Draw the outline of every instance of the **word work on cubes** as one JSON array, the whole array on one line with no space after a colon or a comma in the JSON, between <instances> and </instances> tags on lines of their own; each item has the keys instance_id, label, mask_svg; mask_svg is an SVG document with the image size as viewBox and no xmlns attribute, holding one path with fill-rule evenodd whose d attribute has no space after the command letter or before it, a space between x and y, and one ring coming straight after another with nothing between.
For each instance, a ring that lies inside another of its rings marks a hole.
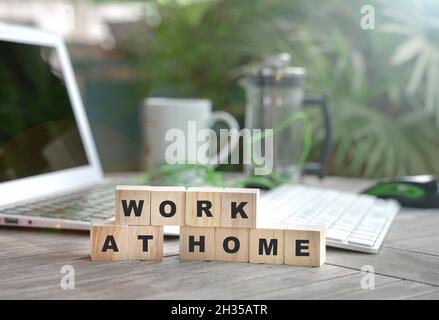
<instances>
[{"instance_id":1,"label":"word work on cubes","mask_svg":"<svg viewBox=\"0 0 439 320\"><path fill-rule=\"evenodd\" d=\"M173 225L180 226L180 260L225 261L276 264L284 264L302 266L321 266L325 260L326 248L324 228L309 227L290 229L274 229L258 228L256 224L259 205L259 190L243 188L223 188L203 187L197 188L142 186L116 186L115 224L91 224L91 260L162 260L164 243L163 226Z\"/></svg>"}]
</instances>

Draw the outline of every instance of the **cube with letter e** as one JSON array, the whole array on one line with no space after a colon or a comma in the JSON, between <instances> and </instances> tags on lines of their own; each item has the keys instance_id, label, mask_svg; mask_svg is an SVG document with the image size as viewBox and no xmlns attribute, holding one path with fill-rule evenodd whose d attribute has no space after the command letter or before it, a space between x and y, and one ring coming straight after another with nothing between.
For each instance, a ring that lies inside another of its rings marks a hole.
<instances>
[{"instance_id":1,"label":"cube with letter e","mask_svg":"<svg viewBox=\"0 0 439 320\"><path fill-rule=\"evenodd\" d=\"M285 264L301 266L321 266L325 260L326 252L325 229L316 227L316 228L306 227L308 228L303 228L291 230L285 230Z\"/></svg>"}]
</instances>

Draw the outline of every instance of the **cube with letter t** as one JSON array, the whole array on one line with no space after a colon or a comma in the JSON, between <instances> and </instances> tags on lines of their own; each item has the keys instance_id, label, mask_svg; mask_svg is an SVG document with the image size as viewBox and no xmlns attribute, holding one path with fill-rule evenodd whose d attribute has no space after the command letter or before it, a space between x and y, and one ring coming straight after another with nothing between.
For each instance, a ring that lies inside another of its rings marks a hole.
<instances>
[{"instance_id":1,"label":"cube with letter t","mask_svg":"<svg viewBox=\"0 0 439 320\"><path fill-rule=\"evenodd\" d=\"M129 254L128 256L129 260L163 260L163 226L129 226Z\"/></svg>"}]
</instances>

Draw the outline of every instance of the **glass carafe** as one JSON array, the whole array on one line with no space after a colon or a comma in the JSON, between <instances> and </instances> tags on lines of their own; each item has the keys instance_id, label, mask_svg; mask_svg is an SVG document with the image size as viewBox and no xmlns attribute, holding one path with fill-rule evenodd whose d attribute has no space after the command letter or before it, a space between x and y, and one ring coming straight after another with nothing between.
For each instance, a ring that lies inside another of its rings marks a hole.
<instances>
[{"instance_id":1,"label":"glass carafe","mask_svg":"<svg viewBox=\"0 0 439 320\"><path fill-rule=\"evenodd\" d=\"M263 64L247 71L245 76L241 82L246 92L246 104L245 127L249 129L273 129L273 172L287 179L295 181L301 173L311 173L322 177L324 173L324 166L329 157L331 133L330 116L327 100L325 95L310 97L305 97L303 84L306 73L304 68L290 66L290 58L288 54L280 54L273 56L267 57ZM317 105L321 107L326 130L326 134L320 163L313 164L302 161L306 138L305 126L309 120L304 113L302 109L308 105ZM245 165L245 172L249 175L254 175L255 164ZM260 146L264 148L264 142Z\"/></svg>"}]
</instances>

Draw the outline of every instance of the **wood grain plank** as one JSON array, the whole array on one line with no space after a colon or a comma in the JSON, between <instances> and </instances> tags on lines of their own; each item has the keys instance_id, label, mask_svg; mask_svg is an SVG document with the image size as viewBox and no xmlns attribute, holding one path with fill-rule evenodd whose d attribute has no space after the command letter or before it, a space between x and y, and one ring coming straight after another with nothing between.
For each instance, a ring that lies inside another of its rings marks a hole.
<instances>
[{"instance_id":1,"label":"wood grain plank","mask_svg":"<svg viewBox=\"0 0 439 320\"><path fill-rule=\"evenodd\" d=\"M351 291L339 292L331 294L331 299L372 299L376 300L381 299L389 299L390 296L393 299L412 299L424 294L430 294L436 290L436 288L432 286L414 282L403 280L393 279L393 281L384 281L382 276L376 276L376 284L375 289L371 290L356 289Z\"/></svg>"},{"instance_id":2,"label":"wood grain plank","mask_svg":"<svg viewBox=\"0 0 439 320\"><path fill-rule=\"evenodd\" d=\"M407 299L414 295L425 292L431 292L434 287L428 285L400 280L384 276L375 275L375 289L361 289L361 280L364 275L359 272L344 277L329 279L327 281L313 282L309 282L300 287L293 287L255 295L251 296L252 299L383 299L391 297L393 299Z\"/></svg>"},{"instance_id":3,"label":"wood grain plank","mask_svg":"<svg viewBox=\"0 0 439 320\"><path fill-rule=\"evenodd\" d=\"M246 298L253 292L260 292L271 290L277 286L288 287L292 285L302 285L310 281L317 281L329 278L343 276L353 271L329 266L330 272L315 272L316 269L280 265L276 266L268 265L255 265L246 263L196 262L180 262L177 257L168 257L162 262L139 262L127 261L110 263L106 262L93 263L87 260L79 260L73 264L76 274L76 289L69 291L62 290L59 285L61 275L59 271L63 263L55 263L30 267L26 273L14 271L9 272L6 279L0 280L1 289L0 298L14 298L18 296L22 298L56 298L71 299L106 298L179 299L229 298L238 299ZM267 279L275 283L275 286L267 286Z\"/></svg>"},{"instance_id":4,"label":"wood grain plank","mask_svg":"<svg viewBox=\"0 0 439 320\"><path fill-rule=\"evenodd\" d=\"M432 285L439 286L439 268L436 267L439 265L439 257L423 253L413 252L401 249L391 248L383 246L378 254L363 254L351 251L344 250L340 250L333 248L328 248L326 263L333 265L352 268L358 270L367 265L373 266L376 274L385 275L401 279L414 281Z\"/></svg>"},{"instance_id":5,"label":"wood grain plank","mask_svg":"<svg viewBox=\"0 0 439 320\"><path fill-rule=\"evenodd\" d=\"M163 262L141 261L91 262L89 255L89 232L55 231L0 227L0 298L7 299L58 299L129 299L242 299L257 298L270 299L319 298L338 299L342 298L363 299L439 299L439 245L439 235L436 231L439 220L439 210L416 210L410 209L398 214L380 253L373 255L328 248L326 264L320 268L225 262L180 262L179 257L179 239L166 237ZM372 183L368 180L336 178L331 177L319 183L317 179L305 179L306 184L349 191L359 191ZM60 289L61 267L66 264L74 266L76 277L76 289L68 291ZM360 268L365 265L373 265L376 275L376 290L361 290L360 285L361 275Z\"/></svg>"}]
</instances>

